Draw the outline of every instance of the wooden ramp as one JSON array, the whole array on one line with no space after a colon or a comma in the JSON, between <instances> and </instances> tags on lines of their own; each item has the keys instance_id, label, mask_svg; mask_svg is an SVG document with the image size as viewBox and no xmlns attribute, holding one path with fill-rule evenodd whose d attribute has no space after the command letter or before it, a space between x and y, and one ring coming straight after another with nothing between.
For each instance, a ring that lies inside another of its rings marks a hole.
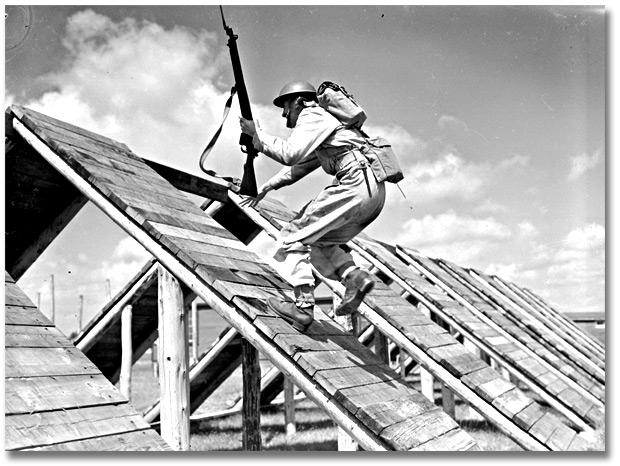
<instances>
[{"instance_id":1,"label":"wooden ramp","mask_svg":"<svg viewBox=\"0 0 620 466\"><path fill-rule=\"evenodd\" d=\"M360 239L357 244L369 258L417 300L432 310L452 326L456 328L482 351L551 406L583 430L589 430L604 423L604 415L600 409L601 404L595 397L539 356L536 350L516 339L508 331L514 324L499 311L483 313L478 307L486 307L478 300L473 303L468 300L469 294L466 288L451 282L454 289L448 286L438 286L443 282L434 276L421 274L419 270L402 261L395 248L367 239ZM430 259L416 253L414 257L427 263ZM441 280L449 278L442 276Z\"/></svg>"},{"instance_id":2,"label":"wooden ramp","mask_svg":"<svg viewBox=\"0 0 620 466\"><path fill-rule=\"evenodd\" d=\"M491 318L498 316L502 319L503 327L514 337L528 346L538 355L598 400L601 408L605 399L605 372L589 359L589 354L580 353L577 343L564 340L556 334L549 331L543 320L537 319L517 306L511 301L504 299L499 291L495 293L472 276L473 272L486 282L492 279L481 272L468 271L444 260L433 260L407 251L403 248L399 248L402 257L428 278L442 286L458 292L466 300Z\"/></svg>"},{"instance_id":3,"label":"wooden ramp","mask_svg":"<svg viewBox=\"0 0 620 466\"><path fill-rule=\"evenodd\" d=\"M492 276L499 286L508 291L507 295L521 305L524 310L541 319L553 331L557 332L562 335L567 340L574 339L588 351L592 353L599 361L599 367L605 368L605 349L601 343L556 310L552 310L547 304L538 299L534 298L534 295L526 289L518 286L514 283L497 276Z\"/></svg>"},{"instance_id":4,"label":"wooden ramp","mask_svg":"<svg viewBox=\"0 0 620 466\"><path fill-rule=\"evenodd\" d=\"M280 279L275 271L204 212L142 160L124 146L97 135L22 107L10 106L9 111L15 131L56 170L108 216L149 251L166 269L221 315L249 342L264 355L302 390L365 450L475 450L480 448L449 416L418 392L409 388L397 378L392 370L367 348L320 312L307 335L301 334L266 309L264 302L268 296L292 296L292 288Z\"/></svg>"},{"instance_id":5,"label":"wooden ramp","mask_svg":"<svg viewBox=\"0 0 620 466\"><path fill-rule=\"evenodd\" d=\"M605 368L604 355L597 349L589 345L587 341L583 339L584 333L566 333L562 327L555 326L547 317L536 313L535 309L517 295L497 277L492 277L478 270L472 269L458 269L459 276L466 275L474 280L472 286L478 283L478 288L482 294L495 303L509 314L525 322L537 322L532 326L532 331L574 364L580 367L604 386L605 380Z\"/></svg>"},{"instance_id":6,"label":"wooden ramp","mask_svg":"<svg viewBox=\"0 0 620 466\"><path fill-rule=\"evenodd\" d=\"M594 348L594 350L598 352L601 359L605 360L605 348L601 341L579 328L574 321L558 311L548 304L539 296L527 288L521 288L511 283L511 286L519 291L525 296L547 317L553 322L559 326L566 329L570 333L578 335L578 338L582 338L587 341L590 346Z\"/></svg>"},{"instance_id":7,"label":"wooden ramp","mask_svg":"<svg viewBox=\"0 0 620 466\"><path fill-rule=\"evenodd\" d=\"M5 450L54 451L172 451L166 443L133 408L120 393L101 373L36 307L9 275L5 272Z\"/></svg>"},{"instance_id":8,"label":"wooden ramp","mask_svg":"<svg viewBox=\"0 0 620 466\"><path fill-rule=\"evenodd\" d=\"M526 449L554 450L583 449L586 444L574 429L564 424L560 418L543 410L541 406L458 342L456 338L376 277L373 293L368 295L359 312L375 326L375 331L379 331L402 347L426 369L499 429ZM248 207L242 197L231 194L231 199L275 239L282 223L291 220L295 214L283 205L273 200L263 200L254 208ZM336 293L342 293L342 289L335 288Z\"/></svg>"}]
</instances>

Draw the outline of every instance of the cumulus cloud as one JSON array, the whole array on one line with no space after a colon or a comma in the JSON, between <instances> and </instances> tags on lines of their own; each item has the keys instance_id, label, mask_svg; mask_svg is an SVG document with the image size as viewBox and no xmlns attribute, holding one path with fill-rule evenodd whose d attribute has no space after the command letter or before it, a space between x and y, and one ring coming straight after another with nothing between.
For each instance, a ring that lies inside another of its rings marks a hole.
<instances>
[{"instance_id":1,"label":"cumulus cloud","mask_svg":"<svg viewBox=\"0 0 620 466\"><path fill-rule=\"evenodd\" d=\"M574 181L583 175L597 166L602 158L601 151L598 150L591 154L584 153L570 158L570 170L567 179L570 181Z\"/></svg>"},{"instance_id":2,"label":"cumulus cloud","mask_svg":"<svg viewBox=\"0 0 620 466\"><path fill-rule=\"evenodd\" d=\"M412 199L414 203L426 204L442 200L456 198L466 200L471 200L480 197L486 180L487 168L467 161L454 152L447 152L432 160L421 160L411 165L405 174L407 182L403 184L403 188L408 198Z\"/></svg>"},{"instance_id":3,"label":"cumulus cloud","mask_svg":"<svg viewBox=\"0 0 620 466\"><path fill-rule=\"evenodd\" d=\"M167 29L154 23L126 18L118 23L89 9L74 14L68 20L63 44L70 53L61 70L44 77L52 89L36 101L24 103L30 108L126 143L138 155L197 172L197 160L221 120L223 107L231 84L224 79L231 70L222 47L216 47L215 34L206 31L194 32L182 27ZM228 125L220 140L238 153L238 128ZM232 169L228 160L218 157L215 170L230 176ZM241 167L244 159L240 156L235 162ZM231 118L239 111L234 107Z\"/></svg>"},{"instance_id":4,"label":"cumulus cloud","mask_svg":"<svg viewBox=\"0 0 620 466\"><path fill-rule=\"evenodd\" d=\"M397 238L397 242L409 245L422 247L428 245L446 244L470 240L485 241L504 240L512 236L511 229L491 217L483 218L478 218L466 216L460 216L452 211L435 216L428 215L420 219L412 218L405 222L401 233Z\"/></svg>"}]
</instances>

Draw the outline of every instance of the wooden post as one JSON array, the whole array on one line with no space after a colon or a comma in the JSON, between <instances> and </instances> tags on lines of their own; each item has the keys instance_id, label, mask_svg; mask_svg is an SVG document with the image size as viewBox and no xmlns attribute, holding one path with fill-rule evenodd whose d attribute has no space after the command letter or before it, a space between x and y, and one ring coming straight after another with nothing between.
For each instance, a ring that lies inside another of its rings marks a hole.
<instances>
[{"instance_id":1,"label":"wooden post","mask_svg":"<svg viewBox=\"0 0 620 466\"><path fill-rule=\"evenodd\" d=\"M192 334L191 338L192 342L192 356L191 360L193 366L198 360L198 353L199 333L198 310L197 299L193 299L191 306L191 312Z\"/></svg>"},{"instance_id":2,"label":"wooden post","mask_svg":"<svg viewBox=\"0 0 620 466\"><path fill-rule=\"evenodd\" d=\"M427 370L421 366L420 371L420 377L421 391L423 395L427 397L430 401L435 402L434 395L434 378L431 373Z\"/></svg>"},{"instance_id":3,"label":"wooden post","mask_svg":"<svg viewBox=\"0 0 620 466\"><path fill-rule=\"evenodd\" d=\"M242 364L243 386L243 404L242 409L243 449L246 451L260 451L262 447L261 437L260 416L260 387L261 371L258 350L244 338L242 340Z\"/></svg>"},{"instance_id":4,"label":"wooden post","mask_svg":"<svg viewBox=\"0 0 620 466\"><path fill-rule=\"evenodd\" d=\"M347 434L343 429L339 427L338 430L338 451L359 451L359 447L358 443L354 441L352 437Z\"/></svg>"},{"instance_id":5,"label":"wooden post","mask_svg":"<svg viewBox=\"0 0 620 466\"><path fill-rule=\"evenodd\" d=\"M189 451L189 385L188 362L188 332L187 319L183 302L183 294L179 283L173 275L160 265L158 271L159 345L159 359L161 419L161 435L174 451Z\"/></svg>"},{"instance_id":6,"label":"wooden post","mask_svg":"<svg viewBox=\"0 0 620 466\"><path fill-rule=\"evenodd\" d=\"M390 363L389 343L387 337L377 329L375 327L374 334L374 348L375 352L385 363L389 365Z\"/></svg>"},{"instance_id":7,"label":"wooden post","mask_svg":"<svg viewBox=\"0 0 620 466\"><path fill-rule=\"evenodd\" d=\"M122 352L120 376L120 392L131 402L131 385L133 356L132 335L132 306L128 305L123 308L121 316L121 344Z\"/></svg>"},{"instance_id":8,"label":"wooden post","mask_svg":"<svg viewBox=\"0 0 620 466\"><path fill-rule=\"evenodd\" d=\"M286 436L289 437L296 433L295 416L294 385L290 378L285 376L284 379L284 404L285 424Z\"/></svg>"},{"instance_id":9,"label":"wooden post","mask_svg":"<svg viewBox=\"0 0 620 466\"><path fill-rule=\"evenodd\" d=\"M448 415L454 419L456 414L455 407L455 396L453 392L449 388L449 387L442 383L442 405L443 409Z\"/></svg>"}]
</instances>

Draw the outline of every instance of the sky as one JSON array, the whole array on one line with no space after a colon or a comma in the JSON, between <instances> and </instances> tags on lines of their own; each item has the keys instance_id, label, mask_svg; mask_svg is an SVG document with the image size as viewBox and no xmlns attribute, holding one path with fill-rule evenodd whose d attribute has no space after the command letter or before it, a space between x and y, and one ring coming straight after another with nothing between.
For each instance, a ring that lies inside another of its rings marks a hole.
<instances>
[{"instance_id":1,"label":"sky","mask_svg":"<svg viewBox=\"0 0 620 466\"><path fill-rule=\"evenodd\" d=\"M324 80L336 81L352 93L367 113L366 132L390 140L406 175L399 188L389 184L387 204L381 216L365 232L374 238L500 276L535 292L561 312L605 312L607 143L606 138L606 17L604 8L591 6L445 6L437 5L249 6L224 5L225 19L237 35L245 79L255 119L265 131L285 138L289 133L278 109L270 103L285 83L302 78L317 86ZM138 155L200 176L199 156L219 124L233 79L228 49L218 6L38 6L5 8L5 105L22 105L125 143ZM52 275L56 325L68 334L90 319L141 267L150 255L89 203L18 282L47 316L52 314ZM239 149L238 107L235 103L216 147L207 160L207 166L221 175L241 177L244 156ZM332 180L318 171L293 186L276 191L273 196L298 210ZM281 168L263 155L254 161L259 186Z\"/></svg>"}]
</instances>

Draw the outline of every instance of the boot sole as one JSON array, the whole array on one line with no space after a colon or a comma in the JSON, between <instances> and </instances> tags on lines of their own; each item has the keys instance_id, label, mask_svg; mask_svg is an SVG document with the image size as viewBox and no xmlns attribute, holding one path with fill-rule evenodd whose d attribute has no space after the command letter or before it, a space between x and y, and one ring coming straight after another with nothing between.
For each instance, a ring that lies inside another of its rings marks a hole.
<instances>
[{"instance_id":1,"label":"boot sole","mask_svg":"<svg viewBox=\"0 0 620 466\"><path fill-rule=\"evenodd\" d=\"M268 308L289 324L296 330L302 332L306 332L311 325L313 321L312 319L307 325L301 324L290 317L282 314L276 309L271 306L268 300L266 302Z\"/></svg>"},{"instance_id":2,"label":"boot sole","mask_svg":"<svg viewBox=\"0 0 620 466\"><path fill-rule=\"evenodd\" d=\"M374 287L375 283L370 279L365 280L352 299L346 302L343 301L340 306L335 309L335 315L338 316L349 315L356 311L363 300L367 294L371 292Z\"/></svg>"}]
</instances>

